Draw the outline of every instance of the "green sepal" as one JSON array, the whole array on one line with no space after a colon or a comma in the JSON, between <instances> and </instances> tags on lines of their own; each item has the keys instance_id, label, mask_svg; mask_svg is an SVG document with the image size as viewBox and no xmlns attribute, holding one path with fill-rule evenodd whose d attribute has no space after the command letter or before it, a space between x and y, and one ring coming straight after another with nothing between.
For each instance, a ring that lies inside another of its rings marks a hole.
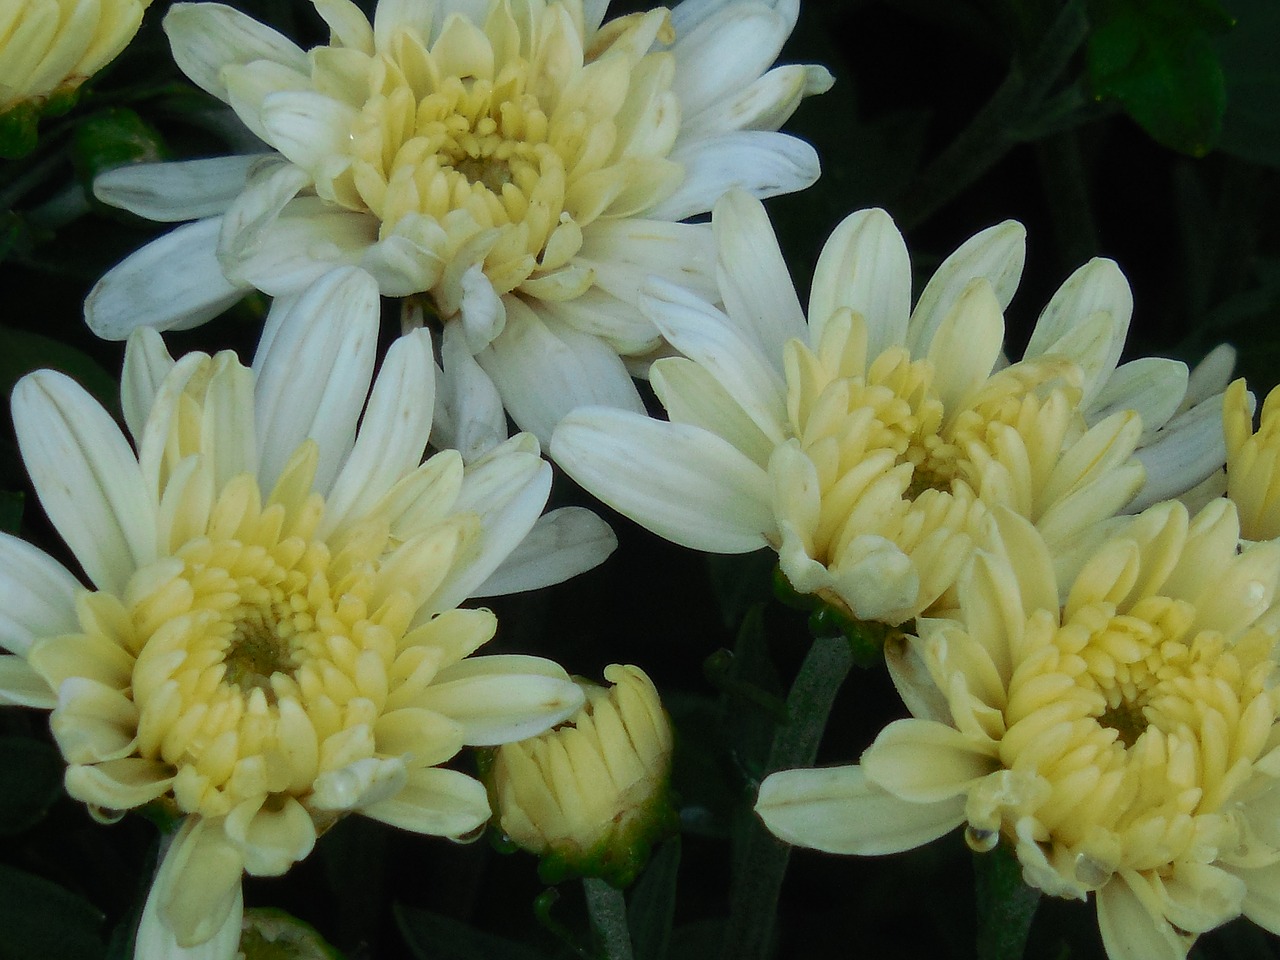
<instances>
[{"instance_id":1,"label":"green sepal","mask_svg":"<svg viewBox=\"0 0 1280 960\"><path fill-rule=\"evenodd\" d=\"M809 612L808 625L811 636L815 638L843 637L847 640L855 664L862 668L869 668L883 661L883 651L886 643L900 638L910 632L910 624L896 626L872 621L861 621L853 617L845 610L814 594L802 594L796 591L778 565L774 572L774 591L779 600L788 606Z\"/></svg>"},{"instance_id":2,"label":"green sepal","mask_svg":"<svg viewBox=\"0 0 1280 960\"><path fill-rule=\"evenodd\" d=\"M92 196L92 182L98 175L113 168L134 164L169 159L170 153L160 132L133 110L126 108L112 108L90 116L77 126L71 146L72 160L78 176L88 193Z\"/></svg>"},{"instance_id":3,"label":"green sepal","mask_svg":"<svg viewBox=\"0 0 1280 960\"><path fill-rule=\"evenodd\" d=\"M0 115L0 158L9 159L17 159L25 156L35 149L38 142L38 123L41 112L41 101L37 97L18 103Z\"/></svg>"},{"instance_id":4,"label":"green sepal","mask_svg":"<svg viewBox=\"0 0 1280 960\"><path fill-rule=\"evenodd\" d=\"M1195 156L1203 156L1218 142L1226 109L1226 86L1221 64L1210 37L1230 28L1234 21L1215 0L1095 0L1090 7L1094 25L1089 40L1087 56L1088 76L1095 98L1116 100L1151 137L1166 147Z\"/></svg>"}]
</instances>

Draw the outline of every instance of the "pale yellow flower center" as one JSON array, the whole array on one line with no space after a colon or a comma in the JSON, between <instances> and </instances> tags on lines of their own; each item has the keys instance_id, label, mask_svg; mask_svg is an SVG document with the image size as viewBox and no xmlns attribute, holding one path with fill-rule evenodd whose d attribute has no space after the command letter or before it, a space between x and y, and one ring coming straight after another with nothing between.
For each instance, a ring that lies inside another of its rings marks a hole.
<instances>
[{"instance_id":1,"label":"pale yellow flower center","mask_svg":"<svg viewBox=\"0 0 1280 960\"><path fill-rule=\"evenodd\" d=\"M319 196L354 210L371 213L379 220L382 239L400 231L435 250L443 264L483 262L485 276L500 295L516 288L542 299L567 299L581 295L594 280L589 268L572 264L583 245L583 229L597 219L632 215L660 201L674 189L683 173L668 159L678 127L679 104L670 88L675 69L669 52L647 53L655 38L674 39L664 10L624 17L610 24L584 49L580 2L535 2L513 14L514 4L494 3L482 29L456 14L449 17L431 47L417 31L404 28L371 55L343 49L341 58L314 57L312 82L319 91L340 90L355 112L345 152L311 170ZM352 57L363 57L365 79L356 83ZM447 290L441 308L446 317L457 305ZM408 221L417 216L430 219L429 229Z\"/></svg>"}]
</instances>

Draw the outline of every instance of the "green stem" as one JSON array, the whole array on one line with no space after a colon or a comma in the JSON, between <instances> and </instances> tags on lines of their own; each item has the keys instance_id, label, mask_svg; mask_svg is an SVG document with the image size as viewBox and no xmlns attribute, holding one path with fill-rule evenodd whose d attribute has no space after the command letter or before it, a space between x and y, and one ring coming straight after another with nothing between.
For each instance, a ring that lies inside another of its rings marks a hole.
<instances>
[{"instance_id":1,"label":"green stem","mask_svg":"<svg viewBox=\"0 0 1280 960\"><path fill-rule=\"evenodd\" d=\"M1005 80L964 131L921 173L898 212L897 220L905 231L926 220L970 185L1022 140L1020 129L1033 121L1048 94L1086 38L1088 25L1082 0L1072 0L1060 13L1033 54L1024 63L1016 57Z\"/></svg>"},{"instance_id":2,"label":"green stem","mask_svg":"<svg viewBox=\"0 0 1280 960\"><path fill-rule=\"evenodd\" d=\"M582 882L591 925L601 950L601 956L607 960L633 960L633 952L627 918L626 905L623 892L598 878L584 877Z\"/></svg>"},{"instance_id":3,"label":"green stem","mask_svg":"<svg viewBox=\"0 0 1280 960\"><path fill-rule=\"evenodd\" d=\"M1019 960L1023 955L1033 919L1040 899L1040 891L1028 886L1022 879L1020 862L1007 842L1002 840L994 850L974 856L977 916L976 957L980 960Z\"/></svg>"},{"instance_id":4,"label":"green stem","mask_svg":"<svg viewBox=\"0 0 1280 960\"><path fill-rule=\"evenodd\" d=\"M770 954L778 899L791 848L773 837L754 816L745 826L742 843L735 863L729 921L721 951L722 960L762 960ZM766 767L768 772L813 765L834 699L853 662L848 640L842 636L815 639L786 700L789 720L775 732Z\"/></svg>"}]
</instances>

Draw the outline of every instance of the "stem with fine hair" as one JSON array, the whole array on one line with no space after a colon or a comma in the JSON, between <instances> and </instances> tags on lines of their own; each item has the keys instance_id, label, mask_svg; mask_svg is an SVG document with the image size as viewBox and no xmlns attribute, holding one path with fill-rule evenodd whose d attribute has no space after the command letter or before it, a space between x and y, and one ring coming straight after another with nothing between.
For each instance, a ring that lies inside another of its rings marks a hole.
<instances>
[{"instance_id":1,"label":"stem with fine hair","mask_svg":"<svg viewBox=\"0 0 1280 960\"><path fill-rule=\"evenodd\" d=\"M583 877L583 885L590 922L605 960L633 960L633 953L627 917L626 904L623 892L598 878Z\"/></svg>"},{"instance_id":2,"label":"stem with fine hair","mask_svg":"<svg viewBox=\"0 0 1280 960\"><path fill-rule=\"evenodd\" d=\"M771 949L778 899L791 848L773 837L754 817L745 827L743 842L735 862L729 921L722 945L722 960L763 960ZM854 662L847 637L818 637L812 645L787 698L788 721L776 730L766 767L768 772L813 764L836 694Z\"/></svg>"}]
</instances>

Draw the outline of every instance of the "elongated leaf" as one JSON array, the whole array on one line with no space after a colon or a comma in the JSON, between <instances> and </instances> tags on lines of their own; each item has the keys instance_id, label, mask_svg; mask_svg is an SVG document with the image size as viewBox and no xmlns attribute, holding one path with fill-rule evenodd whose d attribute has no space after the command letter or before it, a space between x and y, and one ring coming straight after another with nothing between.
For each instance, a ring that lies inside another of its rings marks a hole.
<instances>
[{"instance_id":1,"label":"elongated leaf","mask_svg":"<svg viewBox=\"0 0 1280 960\"><path fill-rule=\"evenodd\" d=\"M0 956L0 960L102 960L106 950L101 933L102 914L88 902L48 880L4 865L0 865Z\"/></svg>"}]
</instances>

